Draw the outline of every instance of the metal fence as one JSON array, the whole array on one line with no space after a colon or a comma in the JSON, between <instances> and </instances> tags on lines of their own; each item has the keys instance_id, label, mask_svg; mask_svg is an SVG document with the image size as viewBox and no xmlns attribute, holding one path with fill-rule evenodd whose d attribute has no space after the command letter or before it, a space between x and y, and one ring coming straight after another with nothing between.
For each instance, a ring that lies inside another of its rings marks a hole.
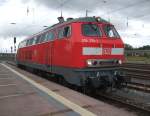
<instances>
[{"instance_id":1,"label":"metal fence","mask_svg":"<svg viewBox=\"0 0 150 116\"><path fill-rule=\"evenodd\" d=\"M147 56L145 57L150 56L150 50L126 50L125 53L126 56Z\"/></svg>"},{"instance_id":2,"label":"metal fence","mask_svg":"<svg viewBox=\"0 0 150 116\"><path fill-rule=\"evenodd\" d=\"M0 53L0 60L7 61L14 61L15 59L16 54L14 53Z\"/></svg>"}]
</instances>

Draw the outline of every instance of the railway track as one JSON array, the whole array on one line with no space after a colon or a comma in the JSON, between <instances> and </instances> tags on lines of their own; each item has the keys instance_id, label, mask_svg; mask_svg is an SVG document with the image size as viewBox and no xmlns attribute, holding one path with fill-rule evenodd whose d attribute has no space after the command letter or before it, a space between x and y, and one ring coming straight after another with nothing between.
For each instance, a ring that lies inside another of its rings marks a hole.
<instances>
[{"instance_id":1,"label":"railway track","mask_svg":"<svg viewBox=\"0 0 150 116\"><path fill-rule=\"evenodd\" d=\"M137 83L129 83L125 86L128 88L136 90L145 92L150 93L150 85L146 85Z\"/></svg>"},{"instance_id":2,"label":"railway track","mask_svg":"<svg viewBox=\"0 0 150 116\"><path fill-rule=\"evenodd\" d=\"M114 89L107 91L109 92L105 92L97 91L96 94L97 95L96 98L101 99L101 97L102 97L107 100L112 100L110 101L115 102L123 104L128 107L129 105L132 108L137 108L135 109L141 110L148 113L149 115L150 111L150 85L146 85L141 83L137 83L131 82L123 85L123 89L116 89L112 90Z\"/></svg>"},{"instance_id":3,"label":"railway track","mask_svg":"<svg viewBox=\"0 0 150 116\"><path fill-rule=\"evenodd\" d=\"M127 107L130 106L130 107L138 109L143 111L146 112L150 113L150 104L144 103L140 101L141 102L137 101L140 99L126 97L122 96L124 95L123 92L127 94L130 94L127 92L127 93L123 91L121 91L116 94L115 92L113 93L114 92L110 93L105 93L97 92L97 94L100 100L101 98L99 97L103 97L107 100L111 100L112 102L116 102L126 105ZM128 90L125 91L129 91L130 91L131 94L131 91L129 88Z\"/></svg>"},{"instance_id":4,"label":"railway track","mask_svg":"<svg viewBox=\"0 0 150 116\"><path fill-rule=\"evenodd\" d=\"M134 63L125 63L124 62L123 67L133 68L140 69L149 69L150 71L150 64L146 64Z\"/></svg>"},{"instance_id":5,"label":"railway track","mask_svg":"<svg viewBox=\"0 0 150 116\"><path fill-rule=\"evenodd\" d=\"M124 89L120 90L118 90L106 93L97 92L97 94L101 97L103 97L107 99L119 102L124 104L127 105L134 107L138 109L140 109L147 112L150 112L150 101L146 102L145 99L150 99L148 98L144 98L144 96L150 96L150 64L140 64L126 63L125 65L124 63L122 67L121 65L121 69L123 69L125 71L126 77L130 77L131 78L131 82L128 83L123 85L124 87ZM140 96L139 94L140 92ZM142 101L143 99L143 103Z\"/></svg>"},{"instance_id":6,"label":"railway track","mask_svg":"<svg viewBox=\"0 0 150 116\"><path fill-rule=\"evenodd\" d=\"M121 65L121 69L125 72L126 76L127 77L131 79L131 81L130 79L132 86L134 82L134 85L139 86L143 85L146 86L150 86L150 64L140 64L130 63L126 63L125 65L124 63L122 67Z\"/></svg>"},{"instance_id":7,"label":"railway track","mask_svg":"<svg viewBox=\"0 0 150 116\"><path fill-rule=\"evenodd\" d=\"M133 108L135 108L142 111L150 113L150 99L149 101L150 95L150 65L140 64L126 64L121 67L125 71L127 75L126 76L131 78L131 82L126 84L127 85L123 85L124 87L124 89L117 90L113 90L105 93L98 91L96 91L96 95L91 95L94 97L101 100L101 96L102 97L108 100L111 100L111 102L117 102L126 105L127 107L129 106Z\"/></svg>"},{"instance_id":8,"label":"railway track","mask_svg":"<svg viewBox=\"0 0 150 116\"><path fill-rule=\"evenodd\" d=\"M125 106L126 108L130 108L134 109L139 110L145 113L146 114L142 116L149 116L150 112L150 86L148 85L141 84L137 83L128 83L126 86L125 84L123 89L112 89L111 91L111 89L106 92L102 92L98 90L94 93L93 92L91 93L87 93L84 91L79 91L85 94L100 100L104 100L104 102L108 102L107 100L109 100L109 104L110 103L116 103L116 102L120 105L124 107ZM72 87L68 87L75 90L76 90L76 89Z\"/></svg>"}]
</instances>

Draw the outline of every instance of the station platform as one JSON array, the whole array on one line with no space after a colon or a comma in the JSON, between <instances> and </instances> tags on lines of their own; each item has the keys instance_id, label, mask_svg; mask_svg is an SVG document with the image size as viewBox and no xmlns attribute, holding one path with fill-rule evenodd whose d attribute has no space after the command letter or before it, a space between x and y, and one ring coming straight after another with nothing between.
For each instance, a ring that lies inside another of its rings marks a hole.
<instances>
[{"instance_id":1,"label":"station platform","mask_svg":"<svg viewBox=\"0 0 150 116\"><path fill-rule=\"evenodd\" d=\"M94 99L90 97L77 92L70 89L57 84L53 82L47 80L38 76L17 68L6 63L0 63L0 116L81 116L79 115L86 116L120 116L118 115L125 116L136 116L135 112L130 112L125 109L116 107L98 100Z\"/></svg>"}]
</instances>

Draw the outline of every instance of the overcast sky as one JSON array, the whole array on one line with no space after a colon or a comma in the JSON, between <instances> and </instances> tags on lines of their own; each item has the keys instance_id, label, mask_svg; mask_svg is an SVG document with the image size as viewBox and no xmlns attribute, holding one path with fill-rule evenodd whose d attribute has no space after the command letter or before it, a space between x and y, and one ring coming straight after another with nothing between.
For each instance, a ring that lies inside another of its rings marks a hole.
<instances>
[{"instance_id":1,"label":"overcast sky","mask_svg":"<svg viewBox=\"0 0 150 116\"><path fill-rule=\"evenodd\" d=\"M13 37L16 36L17 38L17 44L26 37L39 31L44 29L45 27L43 26L48 26L52 25L57 22L57 17L60 16L60 11L62 10L63 11L63 15L65 18L70 17L76 18L77 17L84 17L86 9L88 10L88 15L91 16L100 16L105 19L110 21L113 25L114 24L122 38L124 42L130 44L135 47L137 47L145 45L150 45L150 0L0 0L0 52L5 51L10 52L10 47L13 46ZM11 23L15 23L16 24L11 24Z\"/></svg>"}]
</instances>

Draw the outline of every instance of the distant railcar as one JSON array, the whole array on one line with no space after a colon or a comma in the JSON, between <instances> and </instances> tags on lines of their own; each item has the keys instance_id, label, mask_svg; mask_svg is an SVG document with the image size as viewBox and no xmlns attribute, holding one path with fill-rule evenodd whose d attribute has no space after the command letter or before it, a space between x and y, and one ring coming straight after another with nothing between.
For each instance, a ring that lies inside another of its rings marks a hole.
<instances>
[{"instance_id":1,"label":"distant railcar","mask_svg":"<svg viewBox=\"0 0 150 116\"><path fill-rule=\"evenodd\" d=\"M52 26L34 35L33 35L21 42L20 42L17 53L17 65L22 65L30 67L51 73L62 75L67 82L79 86L91 86L95 88L111 86L117 84L121 84L123 79L122 73L118 67L120 65L124 62L124 45L118 33L112 24L99 17L82 17L84 18L70 19L66 21L61 20L59 23Z\"/></svg>"}]
</instances>

